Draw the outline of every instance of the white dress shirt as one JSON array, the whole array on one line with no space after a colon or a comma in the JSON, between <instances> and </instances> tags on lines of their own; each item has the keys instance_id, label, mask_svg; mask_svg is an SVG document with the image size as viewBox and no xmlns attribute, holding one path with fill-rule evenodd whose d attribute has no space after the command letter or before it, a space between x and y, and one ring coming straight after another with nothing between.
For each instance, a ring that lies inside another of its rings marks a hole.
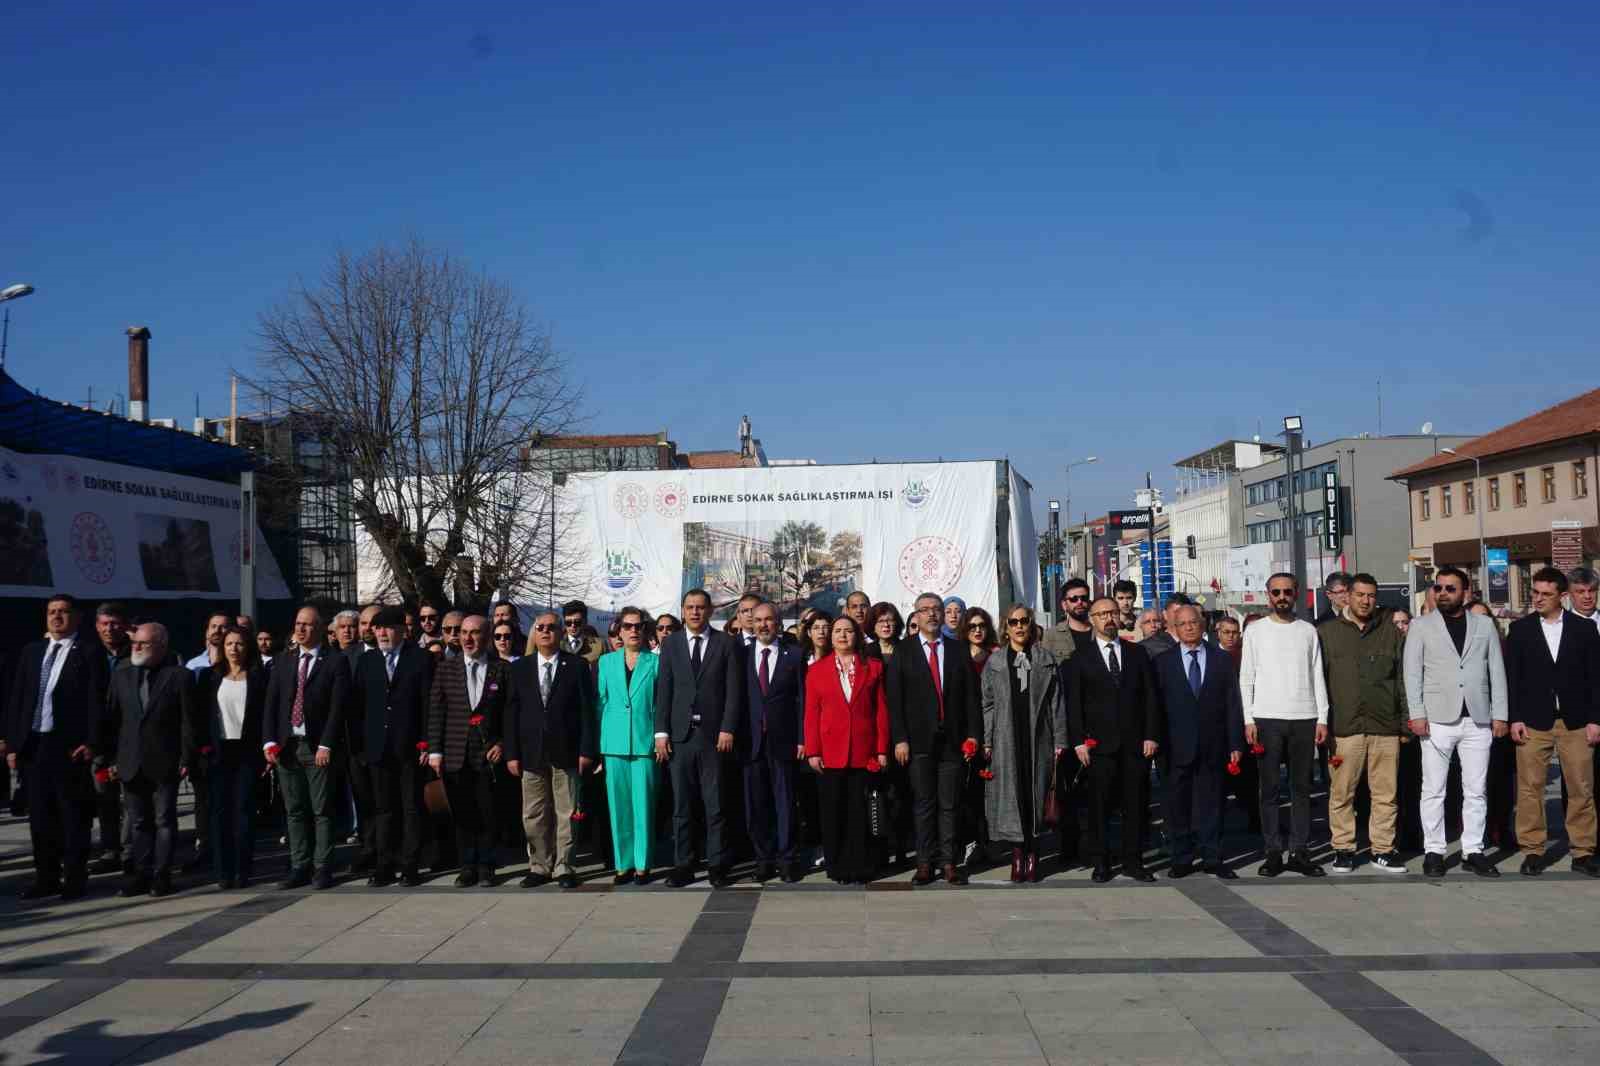
<instances>
[{"instance_id":1,"label":"white dress shirt","mask_svg":"<svg viewBox=\"0 0 1600 1066\"><path fill-rule=\"evenodd\" d=\"M217 696L223 730L223 738L227 740L237 740L241 738L246 716L247 696L247 678L233 679L224 678L219 685Z\"/></svg>"},{"instance_id":2,"label":"white dress shirt","mask_svg":"<svg viewBox=\"0 0 1600 1066\"><path fill-rule=\"evenodd\" d=\"M1109 671L1111 664L1111 650L1117 647L1117 661L1119 674L1123 667L1124 649L1119 649L1120 639L1107 640L1097 635L1094 639L1102 657L1103 662Z\"/></svg>"},{"instance_id":3,"label":"white dress shirt","mask_svg":"<svg viewBox=\"0 0 1600 1066\"><path fill-rule=\"evenodd\" d=\"M463 664L466 675L470 709L476 710L481 699L486 670L486 660L481 657L476 659L463 656Z\"/></svg>"},{"instance_id":4,"label":"white dress shirt","mask_svg":"<svg viewBox=\"0 0 1600 1066\"><path fill-rule=\"evenodd\" d=\"M69 637L59 640L47 639L41 666L49 658L52 646L56 648L55 656L46 685L42 709L36 708L39 720L36 724L36 732L45 733L53 731L53 692L60 678L64 664L75 642L75 637ZM35 692L28 695L37 697Z\"/></svg>"},{"instance_id":5,"label":"white dress shirt","mask_svg":"<svg viewBox=\"0 0 1600 1066\"><path fill-rule=\"evenodd\" d=\"M1549 649L1552 661L1559 661L1559 649L1563 628L1565 611L1552 622L1541 618L1541 626L1543 634Z\"/></svg>"}]
</instances>

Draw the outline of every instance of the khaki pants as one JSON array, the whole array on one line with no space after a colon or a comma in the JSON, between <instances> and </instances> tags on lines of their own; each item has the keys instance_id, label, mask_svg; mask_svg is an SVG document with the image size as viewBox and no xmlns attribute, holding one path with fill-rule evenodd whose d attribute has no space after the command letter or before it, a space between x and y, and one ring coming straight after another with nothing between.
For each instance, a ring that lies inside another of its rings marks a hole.
<instances>
[{"instance_id":1,"label":"khaki pants","mask_svg":"<svg viewBox=\"0 0 1600 1066\"><path fill-rule=\"evenodd\" d=\"M1568 797L1566 824L1571 854L1574 859L1587 858L1595 853L1597 824L1594 797L1594 753L1588 744L1583 729L1568 730L1562 719L1557 718L1551 731L1527 729L1527 740L1516 748L1517 798L1516 829L1520 850L1526 855L1543 855L1547 834L1544 792L1548 778L1548 766L1553 749L1558 758Z\"/></svg>"},{"instance_id":2,"label":"khaki pants","mask_svg":"<svg viewBox=\"0 0 1600 1066\"><path fill-rule=\"evenodd\" d=\"M551 877L572 872L573 836L571 817L573 813L573 786L577 776L562 769L547 766L537 770L524 769L521 778L522 818L527 844L530 873Z\"/></svg>"},{"instance_id":3,"label":"khaki pants","mask_svg":"<svg viewBox=\"0 0 1600 1066\"><path fill-rule=\"evenodd\" d=\"M1336 738L1333 750L1342 763L1333 768L1328 801L1328 813L1332 844L1335 851L1355 851L1357 823L1354 800L1359 785L1365 773L1371 798L1369 833L1372 855L1377 856L1394 850L1397 820L1397 773L1400 745L1399 736L1360 734Z\"/></svg>"}]
</instances>

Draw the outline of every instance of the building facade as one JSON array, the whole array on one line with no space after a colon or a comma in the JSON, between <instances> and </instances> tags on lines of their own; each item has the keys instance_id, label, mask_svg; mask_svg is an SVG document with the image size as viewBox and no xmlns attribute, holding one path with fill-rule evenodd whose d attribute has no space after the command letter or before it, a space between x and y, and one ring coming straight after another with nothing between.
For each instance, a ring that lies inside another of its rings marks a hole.
<instances>
[{"instance_id":1,"label":"building facade","mask_svg":"<svg viewBox=\"0 0 1600 1066\"><path fill-rule=\"evenodd\" d=\"M1253 441L1229 440L1174 463L1177 484L1172 503L1166 509L1174 556L1174 589L1210 603L1223 594L1228 581L1229 557L1233 542L1233 497L1229 485L1241 471L1250 470L1282 454L1281 446Z\"/></svg>"}]
</instances>

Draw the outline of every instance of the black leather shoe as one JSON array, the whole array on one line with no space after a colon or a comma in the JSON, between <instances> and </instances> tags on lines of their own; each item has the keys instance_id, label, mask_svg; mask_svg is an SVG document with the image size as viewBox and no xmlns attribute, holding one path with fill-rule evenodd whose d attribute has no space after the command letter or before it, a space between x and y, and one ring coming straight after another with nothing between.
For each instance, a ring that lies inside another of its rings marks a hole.
<instances>
[{"instance_id":1,"label":"black leather shoe","mask_svg":"<svg viewBox=\"0 0 1600 1066\"><path fill-rule=\"evenodd\" d=\"M60 893L60 898L68 901L80 899L86 894L88 881L87 867L67 871Z\"/></svg>"},{"instance_id":2,"label":"black leather shoe","mask_svg":"<svg viewBox=\"0 0 1600 1066\"><path fill-rule=\"evenodd\" d=\"M144 877L128 878L117 892L119 898L132 898L145 895L150 891L151 883L149 879Z\"/></svg>"},{"instance_id":3,"label":"black leather shoe","mask_svg":"<svg viewBox=\"0 0 1600 1066\"><path fill-rule=\"evenodd\" d=\"M60 892L60 883L55 881L35 881L25 886L18 895L22 900L35 900L57 896Z\"/></svg>"},{"instance_id":4,"label":"black leather shoe","mask_svg":"<svg viewBox=\"0 0 1600 1066\"><path fill-rule=\"evenodd\" d=\"M1282 873L1285 868L1281 852L1272 851L1267 853L1265 860L1257 871L1259 876L1268 877L1275 877Z\"/></svg>"},{"instance_id":5,"label":"black leather shoe","mask_svg":"<svg viewBox=\"0 0 1600 1066\"><path fill-rule=\"evenodd\" d=\"M1309 877L1323 877L1326 873L1325 869L1311 860L1305 852L1294 852L1285 864L1285 869Z\"/></svg>"},{"instance_id":6,"label":"black leather shoe","mask_svg":"<svg viewBox=\"0 0 1600 1066\"><path fill-rule=\"evenodd\" d=\"M1096 883L1106 883L1111 880L1113 875L1108 864L1104 862L1097 862L1093 868L1091 875L1091 879Z\"/></svg>"},{"instance_id":7,"label":"black leather shoe","mask_svg":"<svg viewBox=\"0 0 1600 1066\"><path fill-rule=\"evenodd\" d=\"M614 886L621 886L631 884L635 881L635 873L632 869L625 871L620 871L615 874L612 882Z\"/></svg>"},{"instance_id":8,"label":"black leather shoe","mask_svg":"<svg viewBox=\"0 0 1600 1066\"><path fill-rule=\"evenodd\" d=\"M386 887L394 883L395 877L393 870L387 867L378 866L367 880L368 885L374 887Z\"/></svg>"},{"instance_id":9,"label":"black leather shoe","mask_svg":"<svg viewBox=\"0 0 1600 1066\"><path fill-rule=\"evenodd\" d=\"M122 857L107 854L90 864L89 869L92 874L100 875L121 872L123 865Z\"/></svg>"},{"instance_id":10,"label":"black leather shoe","mask_svg":"<svg viewBox=\"0 0 1600 1066\"><path fill-rule=\"evenodd\" d=\"M561 889L566 890L576 890L579 886L579 880L575 873L569 871L562 874L558 877L557 881Z\"/></svg>"},{"instance_id":11,"label":"black leather shoe","mask_svg":"<svg viewBox=\"0 0 1600 1066\"><path fill-rule=\"evenodd\" d=\"M1204 872L1222 880L1234 880L1239 878L1235 871L1219 862L1220 863L1208 864L1204 866Z\"/></svg>"},{"instance_id":12,"label":"black leather shoe","mask_svg":"<svg viewBox=\"0 0 1600 1066\"><path fill-rule=\"evenodd\" d=\"M915 871L911 880L911 884L915 886L925 886L933 882L933 873L930 865L925 863L919 863L916 867Z\"/></svg>"},{"instance_id":13,"label":"black leather shoe","mask_svg":"<svg viewBox=\"0 0 1600 1066\"><path fill-rule=\"evenodd\" d=\"M217 885L218 891L231 891L239 887L236 879L229 877L224 877L219 880Z\"/></svg>"},{"instance_id":14,"label":"black leather shoe","mask_svg":"<svg viewBox=\"0 0 1600 1066\"><path fill-rule=\"evenodd\" d=\"M375 856L370 853L364 853L358 855L352 862L350 868L350 872L355 873L360 873L375 869L377 866Z\"/></svg>"},{"instance_id":15,"label":"black leather shoe","mask_svg":"<svg viewBox=\"0 0 1600 1066\"><path fill-rule=\"evenodd\" d=\"M318 890L326 890L332 888L334 884L334 878L330 867L322 867L317 870L312 883L314 888Z\"/></svg>"},{"instance_id":16,"label":"black leather shoe","mask_svg":"<svg viewBox=\"0 0 1600 1066\"><path fill-rule=\"evenodd\" d=\"M173 894L174 888L170 871L162 871L155 876L148 890L151 897L160 898Z\"/></svg>"},{"instance_id":17,"label":"black leather shoe","mask_svg":"<svg viewBox=\"0 0 1600 1066\"><path fill-rule=\"evenodd\" d=\"M305 887L310 884L312 880L311 868L301 868L291 871L286 879L280 883L280 889L289 890Z\"/></svg>"},{"instance_id":18,"label":"black leather shoe","mask_svg":"<svg viewBox=\"0 0 1600 1066\"><path fill-rule=\"evenodd\" d=\"M711 867L708 872L708 881L712 888L717 889L727 888L733 884L733 880L727 867Z\"/></svg>"},{"instance_id":19,"label":"black leather shoe","mask_svg":"<svg viewBox=\"0 0 1600 1066\"><path fill-rule=\"evenodd\" d=\"M410 866L403 869L400 880L403 885L407 887L418 887L424 883L423 879L418 868L414 866Z\"/></svg>"},{"instance_id":20,"label":"black leather shoe","mask_svg":"<svg viewBox=\"0 0 1600 1066\"><path fill-rule=\"evenodd\" d=\"M1432 878L1442 878L1447 874L1443 855L1436 853L1427 853L1424 858L1423 871L1424 876Z\"/></svg>"},{"instance_id":21,"label":"black leather shoe","mask_svg":"<svg viewBox=\"0 0 1600 1066\"><path fill-rule=\"evenodd\" d=\"M803 873L797 864L788 864L782 868L780 878L783 883L790 884L797 883L801 881L803 877Z\"/></svg>"},{"instance_id":22,"label":"black leather shoe","mask_svg":"<svg viewBox=\"0 0 1600 1066\"><path fill-rule=\"evenodd\" d=\"M770 880L776 876L777 872L777 867L775 863L768 862L764 862L757 865L754 875L754 880L758 882L764 882Z\"/></svg>"},{"instance_id":23,"label":"black leather shoe","mask_svg":"<svg viewBox=\"0 0 1600 1066\"><path fill-rule=\"evenodd\" d=\"M1462 865L1476 875L1488 878L1496 878L1500 876L1500 872L1493 863L1489 861L1486 855L1479 852L1467 856L1463 861Z\"/></svg>"},{"instance_id":24,"label":"black leather shoe","mask_svg":"<svg viewBox=\"0 0 1600 1066\"><path fill-rule=\"evenodd\" d=\"M467 867L462 869L455 879L454 883L456 887L472 887L478 884L479 878L477 869L473 867Z\"/></svg>"},{"instance_id":25,"label":"black leather shoe","mask_svg":"<svg viewBox=\"0 0 1600 1066\"><path fill-rule=\"evenodd\" d=\"M1530 854L1524 858L1519 871L1523 876L1537 876L1543 873L1544 863L1542 857Z\"/></svg>"},{"instance_id":26,"label":"black leather shoe","mask_svg":"<svg viewBox=\"0 0 1600 1066\"><path fill-rule=\"evenodd\" d=\"M1122 869L1123 875L1133 880L1146 883L1153 882L1156 878L1144 865L1133 865L1125 864Z\"/></svg>"},{"instance_id":27,"label":"black leather shoe","mask_svg":"<svg viewBox=\"0 0 1600 1066\"><path fill-rule=\"evenodd\" d=\"M1195 868L1192 862L1184 862L1178 863L1174 862L1169 868L1166 875L1171 879L1181 879L1189 876L1193 873Z\"/></svg>"},{"instance_id":28,"label":"black leather shoe","mask_svg":"<svg viewBox=\"0 0 1600 1066\"><path fill-rule=\"evenodd\" d=\"M1600 866L1592 856L1581 859L1574 859L1571 865L1573 871L1592 878L1600 877Z\"/></svg>"},{"instance_id":29,"label":"black leather shoe","mask_svg":"<svg viewBox=\"0 0 1600 1066\"><path fill-rule=\"evenodd\" d=\"M536 888L544 885L550 883L551 879L547 874L531 872L523 876L520 882L520 887L527 888Z\"/></svg>"},{"instance_id":30,"label":"black leather shoe","mask_svg":"<svg viewBox=\"0 0 1600 1066\"><path fill-rule=\"evenodd\" d=\"M653 877L650 869L646 868L638 871L634 882L641 887L649 884Z\"/></svg>"},{"instance_id":31,"label":"black leather shoe","mask_svg":"<svg viewBox=\"0 0 1600 1066\"><path fill-rule=\"evenodd\" d=\"M481 886L486 887L495 887L499 884L496 869L490 866L480 866L478 870L478 881Z\"/></svg>"},{"instance_id":32,"label":"black leather shoe","mask_svg":"<svg viewBox=\"0 0 1600 1066\"><path fill-rule=\"evenodd\" d=\"M692 870L681 867L675 867L667 877L666 882L669 887L678 888L686 887L694 882L694 876Z\"/></svg>"}]
</instances>

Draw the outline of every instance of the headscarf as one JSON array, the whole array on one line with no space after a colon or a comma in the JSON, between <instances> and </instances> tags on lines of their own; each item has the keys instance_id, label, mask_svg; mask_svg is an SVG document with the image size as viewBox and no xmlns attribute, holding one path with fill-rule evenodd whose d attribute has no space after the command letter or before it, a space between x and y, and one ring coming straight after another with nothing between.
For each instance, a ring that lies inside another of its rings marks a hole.
<instances>
[{"instance_id":1,"label":"headscarf","mask_svg":"<svg viewBox=\"0 0 1600 1066\"><path fill-rule=\"evenodd\" d=\"M959 605L962 615L966 614L967 604L959 596L951 596L944 599L941 609L941 615L947 612L948 606L953 603ZM958 639L962 639L963 635L958 633L947 624L941 621L942 634L946 637Z\"/></svg>"}]
</instances>

